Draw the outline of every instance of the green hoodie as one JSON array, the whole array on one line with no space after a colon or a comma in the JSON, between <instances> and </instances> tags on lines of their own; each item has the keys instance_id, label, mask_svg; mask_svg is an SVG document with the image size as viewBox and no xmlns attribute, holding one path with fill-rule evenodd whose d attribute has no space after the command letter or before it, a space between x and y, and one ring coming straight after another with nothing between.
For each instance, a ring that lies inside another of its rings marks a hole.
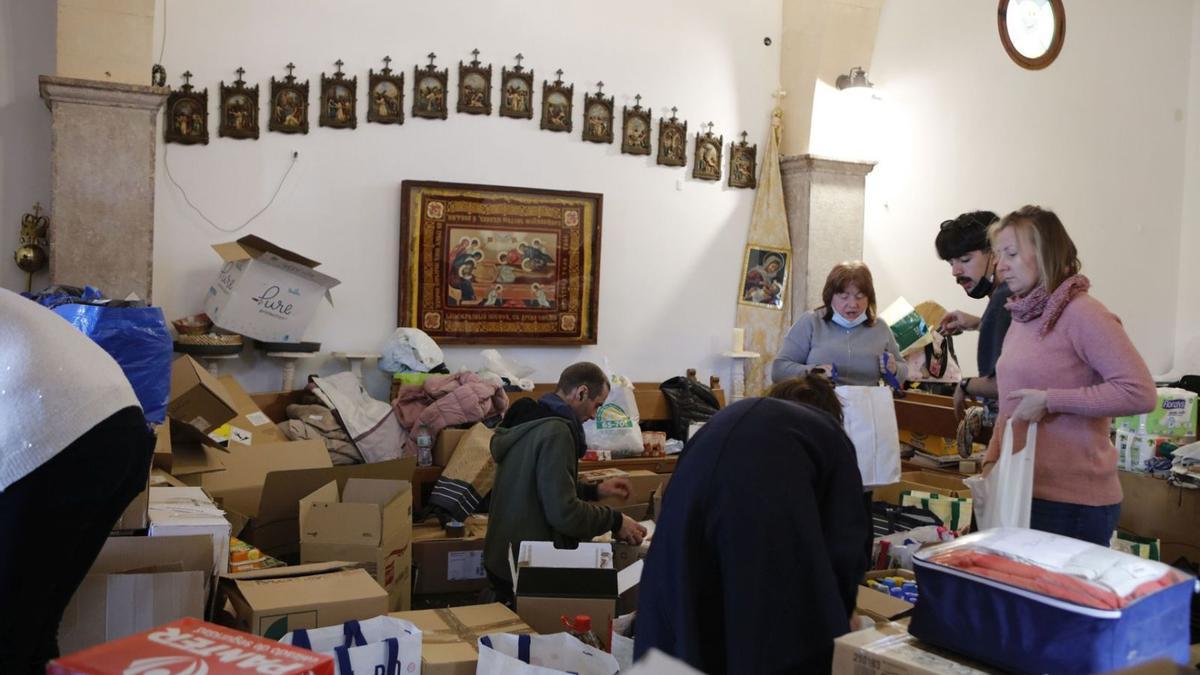
<instances>
[{"instance_id":1,"label":"green hoodie","mask_svg":"<svg viewBox=\"0 0 1200 675\"><path fill-rule=\"evenodd\" d=\"M508 552L512 546L515 561L517 548L522 541L553 541L558 548L572 548L579 542L612 531L618 512L609 507L585 502L580 499L576 448L568 421L558 417L546 417L508 428L497 428L491 443L491 453L496 462L496 472L491 497L487 535L484 552L484 566L493 575L511 583Z\"/></svg>"}]
</instances>

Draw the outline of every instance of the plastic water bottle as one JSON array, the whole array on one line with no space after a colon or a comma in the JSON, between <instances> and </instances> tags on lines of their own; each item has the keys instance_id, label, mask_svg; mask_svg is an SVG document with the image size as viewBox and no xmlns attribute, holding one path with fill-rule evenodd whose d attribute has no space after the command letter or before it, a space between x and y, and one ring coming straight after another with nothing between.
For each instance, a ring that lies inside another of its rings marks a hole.
<instances>
[{"instance_id":1,"label":"plastic water bottle","mask_svg":"<svg viewBox=\"0 0 1200 675\"><path fill-rule=\"evenodd\" d=\"M432 437L426 425L421 424L418 428L415 438L418 451L418 466L432 466Z\"/></svg>"},{"instance_id":2,"label":"plastic water bottle","mask_svg":"<svg viewBox=\"0 0 1200 675\"><path fill-rule=\"evenodd\" d=\"M576 615L573 620L565 616L560 617L563 624L567 629L569 633L585 644L601 651L606 651L601 641L597 635L592 629L591 617L588 615Z\"/></svg>"}]
</instances>

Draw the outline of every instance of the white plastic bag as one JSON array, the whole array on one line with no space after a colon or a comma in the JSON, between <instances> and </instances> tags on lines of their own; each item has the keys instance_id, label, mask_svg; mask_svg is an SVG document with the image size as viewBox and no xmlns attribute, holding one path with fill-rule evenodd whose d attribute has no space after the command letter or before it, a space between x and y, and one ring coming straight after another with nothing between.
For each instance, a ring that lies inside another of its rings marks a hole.
<instances>
[{"instance_id":1,"label":"white plastic bag","mask_svg":"<svg viewBox=\"0 0 1200 675\"><path fill-rule=\"evenodd\" d=\"M900 479L900 445L894 404L891 389L886 387L852 386L838 386L836 390L843 407L844 429L854 445L864 488L868 490L881 486L897 483Z\"/></svg>"},{"instance_id":2,"label":"white plastic bag","mask_svg":"<svg viewBox=\"0 0 1200 675\"><path fill-rule=\"evenodd\" d=\"M443 352L433 339L421 330L414 328L401 327L396 329L383 346L378 364L381 370L392 373L406 371L427 372L444 361Z\"/></svg>"},{"instance_id":3,"label":"white plastic bag","mask_svg":"<svg viewBox=\"0 0 1200 675\"><path fill-rule=\"evenodd\" d=\"M980 530L1002 527L1026 528L1030 526L1033 491L1034 468L1036 456L1036 423L1029 423L1024 450L1019 453L1013 454L1013 421L1010 417L1005 427L998 462L987 476L972 476L964 481L972 494L974 516Z\"/></svg>"},{"instance_id":4,"label":"white plastic bag","mask_svg":"<svg viewBox=\"0 0 1200 675\"><path fill-rule=\"evenodd\" d=\"M492 349L485 349L480 352L483 359L483 366L479 372L481 376L492 374L516 386L523 391L531 391L535 383L528 377L533 373L533 369L520 362L502 356L498 350Z\"/></svg>"},{"instance_id":5,"label":"white plastic bag","mask_svg":"<svg viewBox=\"0 0 1200 675\"><path fill-rule=\"evenodd\" d=\"M335 675L404 675L420 671L422 659L422 631L410 622L387 616L379 616L365 621L349 621L339 625L307 630L297 630L284 635L280 642L334 656Z\"/></svg>"},{"instance_id":6,"label":"white plastic bag","mask_svg":"<svg viewBox=\"0 0 1200 675\"><path fill-rule=\"evenodd\" d=\"M613 675L619 672L618 663L612 655L588 646L568 633L560 633L549 635L532 635L494 634L480 637L477 644L479 656L476 675L557 675L561 673L575 673L579 675Z\"/></svg>"},{"instance_id":7,"label":"white plastic bag","mask_svg":"<svg viewBox=\"0 0 1200 675\"><path fill-rule=\"evenodd\" d=\"M610 391L605 403L597 410L595 418L583 424L588 449L641 455L644 449L639 414L632 384L627 378L619 375L609 375Z\"/></svg>"}]
</instances>

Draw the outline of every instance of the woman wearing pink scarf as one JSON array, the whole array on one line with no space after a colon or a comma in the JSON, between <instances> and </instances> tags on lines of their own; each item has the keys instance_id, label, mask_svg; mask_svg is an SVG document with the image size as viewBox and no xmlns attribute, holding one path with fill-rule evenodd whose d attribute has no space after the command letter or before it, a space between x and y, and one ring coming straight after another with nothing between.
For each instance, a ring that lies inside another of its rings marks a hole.
<instances>
[{"instance_id":1,"label":"woman wearing pink scarf","mask_svg":"<svg viewBox=\"0 0 1200 675\"><path fill-rule=\"evenodd\" d=\"M1013 320L996 367L1000 400L999 417L985 458L984 471L989 472L997 459L1006 421L1014 419L1014 452L1023 449L1027 423L1038 421L1031 527L1106 546L1119 518L1122 493L1116 470L1117 453L1109 438L1111 417L1144 413L1152 409L1156 400L1155 387L1146 364L1128 338L1118 318L1087 293L1090 283L1081 273L1076 248L1056 214L1036 206L1024 206L993 226L989 235L998 260L996 275L1014 292L1007 305Z\"/></svg>"}]
</instances>

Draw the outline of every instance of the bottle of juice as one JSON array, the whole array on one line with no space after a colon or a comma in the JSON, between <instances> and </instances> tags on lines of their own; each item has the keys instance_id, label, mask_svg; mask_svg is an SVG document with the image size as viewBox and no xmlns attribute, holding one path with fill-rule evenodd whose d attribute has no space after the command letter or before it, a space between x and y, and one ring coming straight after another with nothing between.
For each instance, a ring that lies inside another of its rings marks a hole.
<instances>
[{"instance_id":1,"label":"bottle of juice","mask_svg":"<svg viewBox=\"0 0 1200 675\"><path fill-rule=\"evenodd\" d=\"M563 615L561 619L568 632L585 644L602 651L606 651L601 640L596 633L592 630L591 619L590 615L578 615L572 620Z\"/></svg>"}]
</instances>

